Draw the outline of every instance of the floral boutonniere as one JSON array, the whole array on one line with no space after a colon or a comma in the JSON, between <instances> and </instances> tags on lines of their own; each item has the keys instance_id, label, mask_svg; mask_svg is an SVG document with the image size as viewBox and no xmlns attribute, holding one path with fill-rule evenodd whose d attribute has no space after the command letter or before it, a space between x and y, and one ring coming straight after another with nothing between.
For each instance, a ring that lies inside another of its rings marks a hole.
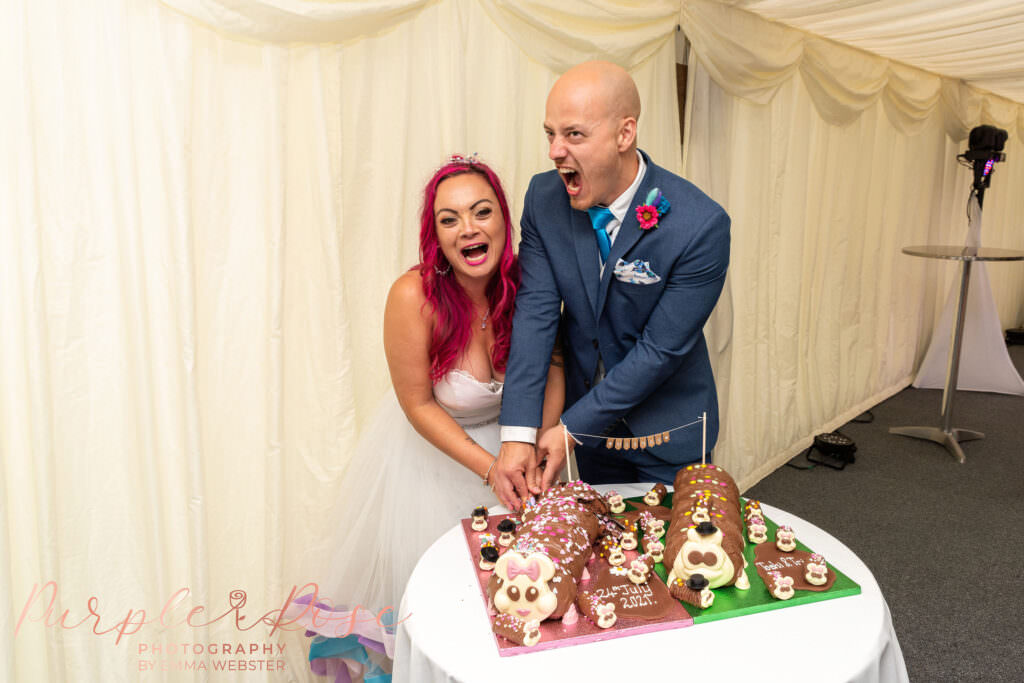
<instances>
[{"instance_id":1,"label":"floral boutonniere","mask_svg":"<svg viewBox=\"0 0 1024 683\"><path fill-rule=\"evenodd\" d=\"M637 206L636 211L636 215L642 230L649 230L657 226L660 218L668 213L671 205L658 188L653 188L648 194L644 204Z\"/></svg>"}]
</instances>

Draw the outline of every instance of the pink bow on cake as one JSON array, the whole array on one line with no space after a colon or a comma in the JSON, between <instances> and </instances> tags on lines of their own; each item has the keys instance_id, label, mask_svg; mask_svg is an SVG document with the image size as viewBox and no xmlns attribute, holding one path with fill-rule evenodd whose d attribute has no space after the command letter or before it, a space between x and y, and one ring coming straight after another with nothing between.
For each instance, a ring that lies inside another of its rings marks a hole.
<instances>
[{"instance_id":1,"label":"pink bow on cake","mask_svg":"<svg viewBox=\"0 0 1024 683\"><path fill-rule=\"evenodd\" d=\"M540 574L540 568L536 559L531 560L527 563L522 563L514 558L510 558L508 565L508 577L510 581L514 579L519 575L525 575L532 581L537 581Z\"/></svg>"}]
</instances>

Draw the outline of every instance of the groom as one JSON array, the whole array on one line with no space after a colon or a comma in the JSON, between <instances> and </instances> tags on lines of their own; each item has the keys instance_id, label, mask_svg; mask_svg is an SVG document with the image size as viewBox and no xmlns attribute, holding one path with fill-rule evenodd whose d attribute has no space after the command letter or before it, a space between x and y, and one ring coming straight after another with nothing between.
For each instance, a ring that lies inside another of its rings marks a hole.
<instances>
[{"instance_id":1,"label":"groom","mask_svg":"<svg viewBox=\"0 0 1024 683\"><path fill-rule=\"evenodd\" d=\"M492 481L498 498L509 505L550 486L567 458L563 426L571 435L568 446L575 451L582 479L592 484L647 481L671 483L681 464L701 459L702 430L699 424L670 432L669 439L651 439L642 450L607 449L607 437L628 438L659 434L707 415L707 449L715 444L718 428L716 391L702 329L722 290L729 258L729 218L722 208L687 181L659 167L635 146L640 105L636 84L625 70L607 62L587 62L570 69L555 83L548 97L544 125L555 170L534 176L526 194L521 224L520 258L522 281L517 300L501 416L502 445ZM561 424L538 435L546 377L559 329L565 358L566 405Z\"/></svg>"}]
</instances>

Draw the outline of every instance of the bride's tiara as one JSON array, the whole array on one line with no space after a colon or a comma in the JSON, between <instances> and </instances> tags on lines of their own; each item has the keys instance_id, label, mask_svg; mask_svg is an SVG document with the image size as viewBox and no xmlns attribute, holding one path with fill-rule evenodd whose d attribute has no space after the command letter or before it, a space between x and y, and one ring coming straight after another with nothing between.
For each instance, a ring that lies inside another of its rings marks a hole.
<instances>
[{"instance_id":1,"label":"bride's tiara","mask_svg":"<svg viewBox=\"0 0 1024 683\"><path fill-rule=\"evenodd\" d=\"M467 164L474 165L482 162L481 161L477 153L475 152L469 155L453 154L446 159L446 164Z\"/></svg>"}]
</instances>

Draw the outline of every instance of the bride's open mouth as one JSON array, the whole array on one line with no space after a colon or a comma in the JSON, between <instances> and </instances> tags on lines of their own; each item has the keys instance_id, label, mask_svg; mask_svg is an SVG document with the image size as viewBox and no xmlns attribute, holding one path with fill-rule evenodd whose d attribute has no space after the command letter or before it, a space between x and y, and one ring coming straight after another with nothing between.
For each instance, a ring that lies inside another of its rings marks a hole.
<instances>
[{"instance_id":1,"label":"bride's open mouth","mask_svg":"<svg viewBox=\"0 0 1024 683\"><path fill-rule=\"evenodd\" d=\"M558 171L562 179L566 186L567 191L570 196L576 196L581 190L579 173L576 170L568 168L559 168Z\"/></svg>"},{"instance_id":2,"label":"bride's open mouth","mask_svg":"<svg viewBox=\"0 0 1024 683\"><path fill-rule=\"evenodd\" d=\"M465 247L460 250L467 264L472 266L479 265L486 262L489 248L487 244L483 243L477 243Z\"/></svg>"}]
</instances>

